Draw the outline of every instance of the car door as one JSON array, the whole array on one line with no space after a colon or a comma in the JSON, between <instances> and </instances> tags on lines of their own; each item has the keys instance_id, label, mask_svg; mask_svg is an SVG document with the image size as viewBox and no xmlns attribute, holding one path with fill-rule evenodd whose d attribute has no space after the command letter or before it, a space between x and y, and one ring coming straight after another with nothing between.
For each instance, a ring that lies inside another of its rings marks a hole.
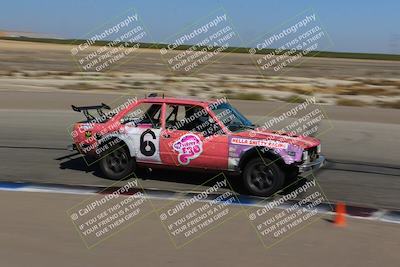
<instances>
[{"instance_id":1,"label":"car door","mask_svg":"<svg viewBox=\"0 0 400 267\"><path fill-rule=\"evenodd\" d=\"M228 162L228 138L223 132L209 131L210 127L214 127L213 119L204 108L200 106L182 105L168 104L166 108L165 127L162 131L160 137L160 154L163 164L174 166L180 166L193 168L214 169L219 169L223 170L227 168Z\"/></svg>"},{"instance_id":2,"label":"car door","mask_svg":"<svg viewBox=\"0 0 400 267\"><path fill-rule=\"evenodd\" d=\"M162 104L145 103L140 105L123 117L124 130L124 134L128 139L128 143L133 147L135 156L137 162L154 163L161 163L160 148L161 121L161 110Z\"/></svg>"}]
</instances>

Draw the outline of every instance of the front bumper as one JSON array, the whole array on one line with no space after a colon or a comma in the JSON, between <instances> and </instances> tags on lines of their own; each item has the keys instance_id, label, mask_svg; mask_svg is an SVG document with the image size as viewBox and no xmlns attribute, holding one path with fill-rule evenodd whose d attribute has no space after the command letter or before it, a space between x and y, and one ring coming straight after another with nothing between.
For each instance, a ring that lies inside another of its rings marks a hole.
<instances>
[{"instance_id":1,"label":"front bumper","mask_svg":"<svg viewBox=\"0 0 400 267\"><path fill-rule=\"evenodd\" d=\"M325 157L321 155L319 155L319 157L315 160L312 162L303 164L298 166L300 174L301 173L307 172L309 171L316 170L320 168L325 165L326 161Z\"/></svg>"}]
</instances>

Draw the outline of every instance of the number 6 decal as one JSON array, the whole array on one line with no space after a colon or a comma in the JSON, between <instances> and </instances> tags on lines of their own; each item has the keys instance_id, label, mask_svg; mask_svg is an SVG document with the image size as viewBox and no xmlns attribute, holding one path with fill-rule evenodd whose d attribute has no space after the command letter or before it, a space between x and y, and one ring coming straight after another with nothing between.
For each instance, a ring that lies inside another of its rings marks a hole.
<instances>
[{"instance_id":1,"label":"number 6 decal","mask_svg":"<svg viewBox=\"0 0 400 267\"><path fill-rule=\"evenodd\" d=\"M156 151L156 148L154 144L151 140L144 140L146 136L146 135L150 135L154 141L156 139L156 135L155 134L152 130L148 129L149 130L144 131L140 137L140 152L144 155L149 157L154 155Z\"/></svg>"}]
</instances>

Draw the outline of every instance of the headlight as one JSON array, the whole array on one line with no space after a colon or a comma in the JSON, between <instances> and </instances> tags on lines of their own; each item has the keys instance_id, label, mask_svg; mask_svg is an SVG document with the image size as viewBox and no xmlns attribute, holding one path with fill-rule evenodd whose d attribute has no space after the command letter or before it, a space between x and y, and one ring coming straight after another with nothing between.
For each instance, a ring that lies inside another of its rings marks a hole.
<instances>
[{"instance_id":1,"label":"headlight","mask_svg":"<svg viewBox=\"0 0 400 267\"><path fill-rule=\"evenodd\" d=\"M320 154L321 152L321 145L320 143L317 147L317 153Z\"/></svg>"}]
</instances>

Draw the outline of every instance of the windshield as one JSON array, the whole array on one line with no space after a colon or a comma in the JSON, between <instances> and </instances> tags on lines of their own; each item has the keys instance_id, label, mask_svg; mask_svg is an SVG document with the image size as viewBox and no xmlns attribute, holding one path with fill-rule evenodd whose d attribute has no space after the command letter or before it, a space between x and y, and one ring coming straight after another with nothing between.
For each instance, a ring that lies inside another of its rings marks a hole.
<instances>
[{"instance_id":1,"label":"windshield","mask_svg":"<svg viewBox=\"0 0 400 267\"><path fill-rule=\"evenodd\" d=\"M254 128L254 124L237 110L232 106L228 103L222 103L212 109L214 113L215 113L217 117L229 130L233 132L240 131L245 129Z\"/></svg>"}]
</instances>

